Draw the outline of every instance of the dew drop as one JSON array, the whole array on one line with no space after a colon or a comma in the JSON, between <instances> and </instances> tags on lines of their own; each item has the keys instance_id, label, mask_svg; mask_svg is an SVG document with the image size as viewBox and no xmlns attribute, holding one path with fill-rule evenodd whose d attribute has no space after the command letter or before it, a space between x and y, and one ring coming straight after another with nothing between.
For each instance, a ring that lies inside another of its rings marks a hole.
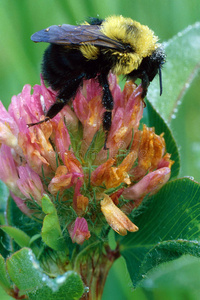
<instances>
[{"instance_id":1,"label":"dew drop","mask_svg":"<svg viewBox=\"0 0 200 300\"><path fill-rule=\"evenodd\" d=\"M178 102L177 100L177 105L182 105L180 104L182 103L180 99Z\"/></svg>"},{"instance_id":2,"label":"dew drop","mask_svg":"<svg viewBox=\"0 0 200 300\"><path fill-rule=\"evenodd\" d=\"M187 178L191 180L194 180L194 177L192 176L185 176L183 177Z\"/></svg>"},{"instance_id":3,"label":"dew drop","mask_svg":"<svg viewBox=\"0 0 200 300\"><path fill-rule=\"evenodd\" d=\"M174 114L178 112L178 109L176 107L173 112L174 112Z\"/></svg>"},{"instance_id":4,"label":"dew drop","mask_svg":"<svg viewBox=\"0 0 200 300\"><path fill-rule=\"evenodd\" d=\"M57 284L63 284L61 283L65 282L66 278L65 276L58 276L56 279Z\"/></svg>"},{"instance_id":5,"label":"dew drop","mask_svg":"<svg viewBox=\"0 0 200 300\"><path fill-rule=\"evenodd\" d=\"M173 113L171 116L172 119L175 119L176 117L175 113L174 115Z\"/></svg>"},{"instance_id":6,"label":"dew drop","mask_svg":"<svg viewBox=\"0 0 200 300\"><path fill-rule=\"evenodd\" d=\"M154 285L153 280L152 280L148 278L148 280L147 278L144 282L145 287L148 288L152 288ZM145 278L144 274L142 277Z\"/></svg>"},{"instance_id":7,"label":"dew drop","mask_svg":"<svg viewBox=\"0 0 200 300\"><path fill-rule=\"evenodd\" d=\"M188 83L187 84L186 82L185 87L187 90L190 86L190 84Z\"/></svg>"}]
</instances>

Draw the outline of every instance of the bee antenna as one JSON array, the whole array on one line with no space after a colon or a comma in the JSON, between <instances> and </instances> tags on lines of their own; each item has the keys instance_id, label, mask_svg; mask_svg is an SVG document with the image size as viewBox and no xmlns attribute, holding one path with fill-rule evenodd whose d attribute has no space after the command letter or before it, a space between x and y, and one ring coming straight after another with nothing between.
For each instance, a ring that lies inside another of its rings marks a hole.
<instances>
[{"instance_id":1,"label":"bee antenna","mask_svg":"<svg viewBox=\"0 0 200 300\"><path fill-rule=\"evenodd\" d=\"M162 77L161 66L159 66L159 77L160 91L160 97L162 94L162 90L163 92L162 85Z\"/></svg>"}]
</instances>

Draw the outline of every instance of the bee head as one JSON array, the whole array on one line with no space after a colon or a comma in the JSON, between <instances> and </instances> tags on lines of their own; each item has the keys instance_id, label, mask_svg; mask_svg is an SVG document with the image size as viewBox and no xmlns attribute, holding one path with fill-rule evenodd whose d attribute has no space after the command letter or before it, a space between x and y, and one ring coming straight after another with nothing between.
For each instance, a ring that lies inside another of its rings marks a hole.
<instances>
[{"instance_id":1,"label":"bee head","mask_svg":"<svg viewBox=\"0 0 200 300\"><path fill-rule=\"evenodd\" d=\"M142 63L140 68L144 68L146 73L148 77L150 82L151 82L158 73L159 76L160 94L161 96L162 92L162 74L161 69L162 71L162 66L165 62L166 57L163 48L159 47L153 52L151 56L145 58Z\"/></svg>"},{"instance_id":2,"label":"bee head","mask_svg":"<svg viewBox=\"0 0 200 300\"><path fill-rule=\"evenodd\" d=\"M162 74L161 72L162 66L165 62L165 55L164 51L162 47L158 47L157 49L153 51L151 55L148 56L143 58L140 64L137 69L135 69L125 76L128 78L134 81L138 78L142 79L142 82L144 79L146 83L146 87L148 87L149 83L153 80L156 75L159 74L160 94L161 96L162 92Z\"/></svg>"}]
</instances>

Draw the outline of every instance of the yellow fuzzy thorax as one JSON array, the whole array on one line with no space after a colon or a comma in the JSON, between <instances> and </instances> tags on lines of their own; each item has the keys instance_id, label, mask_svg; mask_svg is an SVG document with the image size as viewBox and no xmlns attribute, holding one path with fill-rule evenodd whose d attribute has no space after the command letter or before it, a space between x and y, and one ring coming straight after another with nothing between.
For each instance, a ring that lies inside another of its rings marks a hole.
<instances>
[{"instance_id":1,"label":"yellow fuzzy thorax","mask_svg":"<svg viewBox=\"0 0 200 300\"><path fill-rule=\"evenodd\" d=\"M148 26L142 25L138 22L133 20L130 18L125 18L122 16L110 16L104 20L100 27L100 31L105 35L111 39L118 41L122 44L126 45L130 45L133 50L131 51L126 51L117 50L106 48L102 50L104 54L108 53L116 57L117 59L112 71L113 72L118 75L121 74L125 75L138 68L141 63L143 58L151 55L154 50L159 47L159 44L157 43L158 39L154 34L153 30L150 30ZM91 44L87 43L81 45L80 49L82 53L87 59L92 60L97 59L99 52L99 48Z\"/></svg>"},{"instance_id":2,"label":"yellow fuzzy thorax","mask_svg":"<svg viewBox=\"0 0 200 300\"><path fill-rule=\"evenodd\" d=\"M158 47L157 43L158 39L154 34L154 31L150 30L148 26L142 25L138 22L133 20L130 18L125 18L122 16L111 16L106 18L102 25L101 30L105 35L112 39L120 41L125 44L129 44L133 48L133 52L123 53L116 51L111 54L118 56L119 61L115 67L113 71L117 74L127 74L133 70L138 68L143 58L151 55L154 50Z\"/></svg>"},{"instance_id":3,"label":"yellow fuzzy thorax","mask_svg":"<svg viewBox=\"0 0 200 300\"><path fill-rule=\"evenodd\" d=\"M130 44L138 55L145 57L149 55L157 48L157 44L158 38L154 34L153 30L150 30L148 26L142 25L138 22L133 20L130 18L125 18L122 16L112 16L107 18L106 18L102 25L101 31L107 36L112 39L121 41L124 43Z\"/></svg>"}]
</instances>

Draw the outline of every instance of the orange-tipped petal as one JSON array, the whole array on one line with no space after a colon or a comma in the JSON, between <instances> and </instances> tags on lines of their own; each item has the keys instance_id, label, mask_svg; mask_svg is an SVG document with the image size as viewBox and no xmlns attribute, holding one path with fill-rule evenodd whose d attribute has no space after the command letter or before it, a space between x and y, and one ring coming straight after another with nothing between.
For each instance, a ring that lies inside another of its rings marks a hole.
<instances>
[{"instance_id":1,"label":"orange-tipped petal","mask_svg":"<svg viewBox=\"0 0 200 300\"><path fill-rule=\"evenodd\" d=\"M134 181L136 181L145 176L148 171L152 171L159 167L158 166L165 152L165 142L163 136L163 134L159 135L155 134L154 128L149 128L145 125L143 125L143 131L137 131L134 136L133 145L132 143L131 150L137 151L136 152L138 156L138 165L130 171L130 175L131 174Z\"/></svg>"},{"instance_id":2,"label":"orange-tipped petal","mask_svg":"<svg viewBox=\"0 0 200 300\"><path fill-rule=\"evenodd\" d=\"M63 160L65 161L63 161L65 165L70 173L78 173L83 174L82 166L81 164L72 151L67 150L63 155Z\"/></svg>"},{"instance_id":3,"label":"orange-tipped petal","mask_svg":"<svg viewBox=\"0 0 200 300\"><path fill-rule=\"evenodd\" d=\"M86 197L80 194L80 195L77 196L76 203L76 208L74 205L73 207L78 215L80 216L84 214L87 208L89 203L89 199Z\"/></svg>"},{"instance_id":4,"label":"orange-tipped petal","mask_svg":"<svg viewBox=\"0 0 200 300\"><path fill-rule=\"evenodd\" d=\"M56 171L55 175L52 179L48 187L49 192L55 195L59 192L63 192L65 189L69 188L72 184L72 174L67 171L69 170L65 167L67 166L59 166Z\"/></svg>"},{"instance_id":5,"label":"orange-tipped petal","mask_svg":"<svg viewBox=\"0 0 200 300\"><path fill-rule=\"evenodd\" d=\"M127 188L123 191L122 196L126 199L131 200L135 200L140 199L148 194L152 194L159 190L169 179L171 174L171 169L167 167L165 167L152 172L151 172L141 179L139 182L132 186Z\"/></svg>"},{"instance_id":6,"label":"orange-tipped petal","mask_svg":"<svg viewBox=\"0 0 200 300\"><path fill-rule=\"evenodd\" d=\"M133 232L138 231L139 228L134 224L133 224L127 216L114 204L112 200L109 196L105 194L104 197L104 198L101 202L101 209L106 219L106 220L113 230L123 236L127 234L127 231Z\"/></svg>"},{"instance_id":7,"label":"orange-tipped petal","mask_svg":"<svg viewBox=\"0 0 200 300\"><path fill-rule=\"evenodd\" d=\"M109 171L112 165L114 164L115 160L111 158L104 163L100 165L97 169L92 172L91 177L91 182L93 185L98 186L102 184L110 175L110 171Z\"/></svg>"}]
</instances>

